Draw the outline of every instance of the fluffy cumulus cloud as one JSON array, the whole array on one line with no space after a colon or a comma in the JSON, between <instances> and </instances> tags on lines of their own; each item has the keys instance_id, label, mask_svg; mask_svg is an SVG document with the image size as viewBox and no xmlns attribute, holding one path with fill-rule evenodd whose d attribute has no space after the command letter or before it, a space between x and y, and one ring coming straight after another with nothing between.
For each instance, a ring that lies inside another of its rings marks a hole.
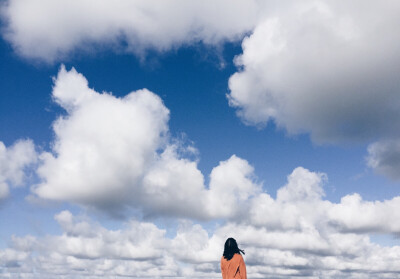
<instances>
[{"instance_id":1,"label":"fluffy cumulus cloud","mask_svg":"<svg viewBox=\"0 0 400 279\"><path fill-rule=\"evenodd\" d=\"M63 57L76 48L87 49L88 45L107 45L139 54L147 49L153 49L159 51L167 50L173 47L200 41L206 44L217 44L223 41L239 39L242 34L252 29L256 21L259 10L254 0L250 1L239 0L231 1L185 1L181 0L155 1L141 1L119 0L114 2L86 0L80 1L72 1L64 0L55 2L50 0L10 0L3 3L2 14L7 24L4 35L13 45L17 52L26 57L49 61Z\"/></svg>"},{"instance_id":2,"label":"fluffy cumulus cloud","mask_svg":"<svg viewBox=\"0 0 400 279\"><path fill-rule=\"evenodd\" d=\"M37 159L37 155L34 146L33 142L30 140L20 140L16 142L11 146L6 147L4 143L0 141L0 201L5 198L9 195L9 186L22 186L26 177L26 171L28 167L35 163Z\"/></svg>"},{"instance_id":3,"label":"fluffy cumulus cloud","mask_svg":"<svg viewBox=\"0 0 400 279\"><path fill-rule=\"evenodd\" d=\"M365 201L357 194L345 196L340 202L335 203L324 200L323 183L327 180L326 175L298 167L289 175L287 184L279 189L275 198L260 192L256 193L254 198L240 204L241 209L246 208L248 219L231 219L213 228L194 223L188 220L182 220L175 233L168 236L167 231L151 223L133 219L125 222L121 229L108 229L93 221L87 216L75 216L68 211L63 211L56 215L55 219L63 229L60 235L12 237L9 247L0 251L0 271L8 278L53 278L58 275L67 278L111 278L115 277L188 278L220 278L219 263L225 239L231 236L235 237L246 253L245 258L249 278L399 278L400 246L382 246L371 241L369 233L385 233L395 235L400 233L400 228L397 224L399 217L400 201L399 197L385 201Z\"/></svg>"},{"instance_id":4,"label":"fluffy cumulus cloud","mask_svg":"<svg viewBox=\"0 0 400 279\"><path fill-rule=\"evenodd\" d=\"M88 87L88 81L74 69L68 71L63 66L54 80L53 98L67 112L53 123L55 135L52 151L40 154L40 163L37 171L41 182L32 188L32 192L40 198L70 202L115 213L126 207L130 207L141 210L144 215L163 215L191 217L202 219L217 218L233 218L238 215L237 205L249 200L260 188L253 173L253 169L248 162L234 155L227 160L222 162L212 170L209 188L204 183L204 177L197 167L197 162L183 157L183 153L190 152L194 148L185 146L176 139L172 139L168 132L169 111L158 96L145 89L130 93L122 98L118 98L108 93L99 93Z\"/></svg>"},{"instance_id":5,"label":"fluffy cumulus cloud","mask_svg":"<svg viewBox=\"0 0 400 279\"><path fill-rule=\"evenodd\" d=\"M207 208L212 217L239 217L243 213L243 209L246 205L247 201L260 191L261 185L257 185L254 181L254 170L248 163L248 162L233 155L229 160L222 162L212 170L210 177L210 185L207 197Z\"/></svg>"},{"instance_id":6,"label":"fluffy cumulus cloud","mask_svg":"<svg viewBox=\"0 0 400 279\"><path fill-rule=\"evenodd\" d=\"M400 56L399 52L400 36L392 27L399 25L398 12L400 8L398 1L376 2L359 1L342 3L334 1L302 1L276 11L256 27L251 35L245 38L242 43L243 53L236 58L235 62L239 69L229 80L229 103L238 109L238 113L247 124L264 125L271 119L290 133L309 132L314 140L321 142L372 140L378 137L397 136L400 126L398 77ZM363 6L362 12L358 9Z\"/></svg>"},{"instance_id":7,"label":"fluffy cumulus cloud","mask_svg":"<svg viewBox=\"0 0 400 279\"><path fill-rule=\"evenodd\" d=\"M131 93L122 99L118 99L108 93L100 94L89 88L87 80L73 69L69 73L62 67L55 81L53 92L53 97L57 103L65 109L67 114L61 117L54 122L53 126L56 137L53 147L53 153L44 153L40 154L41 164L37 172L44 181L32 190L41 197L58 200L65 199L83 203L93 203L106 206L113 206L110 200L116 204L121 203L140 194L127 186L137 182L146 167L158 155L154 152L162 143L163 134L167 132L168 111L158 96L146 90Z\"/></svg>"}]
</instances>

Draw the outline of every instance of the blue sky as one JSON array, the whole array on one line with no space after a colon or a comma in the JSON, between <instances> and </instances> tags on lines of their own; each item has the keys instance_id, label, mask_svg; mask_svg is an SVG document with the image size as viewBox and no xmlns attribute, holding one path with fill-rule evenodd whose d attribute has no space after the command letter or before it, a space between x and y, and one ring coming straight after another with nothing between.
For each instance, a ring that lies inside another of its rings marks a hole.
<instances>
[{"instance_id":1,"label":"blue sky","mask_svg":"<svg viewBox=\"0 0 400 279\"><path fill-rule=\"evenodd\" d=\"M271 1L165 2L121 1L114 5L104 0L95 6L90 2L8 0L2 3L2 33L0 48L0 275L8 278L64 278L164 277L183 278L219 278L219 261L225 239L232 235L246 251L249 278L397 278L400 270L394 263L400 259L398 214L400 207L399 82L400 38L395 29L400 4L367 2L362 13L355 3L340 4L328 1L278 2Z\"/></svg>"}]
</instances>

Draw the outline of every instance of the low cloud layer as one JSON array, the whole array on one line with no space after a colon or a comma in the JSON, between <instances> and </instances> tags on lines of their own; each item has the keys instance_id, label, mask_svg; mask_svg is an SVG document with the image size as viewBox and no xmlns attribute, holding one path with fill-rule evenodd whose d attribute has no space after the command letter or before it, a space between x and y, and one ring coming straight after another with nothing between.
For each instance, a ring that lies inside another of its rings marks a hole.
<instances>
[{"instance_id":1,"label":"low cloud layer","mask_svg":"<svg viewBox=\"0 0 400 279\"><path fill-rule=\"evenodd\" d=\"M30 140L22 140L15 142L12 146L6 147L3 142L0 141L0 201L6 198L9 194L9 186L11 185L16 187L18 186L22 186L26 177L25 171L28 167L33 165L37 159L37 154L35 150L33 142Z\"/></svg>"},{"instance_id":2,"label":"low cloud layer","mask_svg":"<svg viewBox=\"0 0 400 279\"><path fill-rule=\"evenodd\" d=\"M59 235L48 235L44 237L13 237L9 248L0 250L0 268L5 276L15 279L22 275L26 278L52 278L57 275L66 278L111 278L115 276L126 277L135 276L143 278L150 277L220 278L219 263L225 239L231 236L235 237L246 253L245 258L249 278L397 278L399 273L400 246L381 246L371 241L369 234L373 233L398 234L400 230L398 223L400 208L400 197L385 201L365 201L357 194L345 196L339 203L333 203L323 199L323 183L327 181L326 175L312 172L299 166L288 177L287 184L279 189L275 199L265 193L258 193L255 198L240 205L241 210L246 210L247 218L227 221L212 229L207 228L188 220L181 220L175 234L168 237L166 231L151 223L133 219L125 223L122 229L110 230L91 220L86 216L75 216L68 211L62 211L54 217L64 231Z\"/></svg>"}]
</instances>

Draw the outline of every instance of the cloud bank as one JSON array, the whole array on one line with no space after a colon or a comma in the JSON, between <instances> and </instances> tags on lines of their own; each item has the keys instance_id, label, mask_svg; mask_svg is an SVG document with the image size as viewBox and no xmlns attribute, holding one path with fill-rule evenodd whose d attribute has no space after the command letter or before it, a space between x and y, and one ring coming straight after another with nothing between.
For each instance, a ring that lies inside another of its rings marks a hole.
<instances>
[{"instance_id":1,"label":"cloud bank","mask_svg":"<svg viewBox=\"0 0 400 279\"><path fill-rule=\"evenodd\" d=\"M76 217L68 211L63 211L56 215L55 219L62 228L62 234L39 237L13 237L9 248L0 250L0 269L7 278L37 278L53 278L58 275L67 278L104 278L123 277L160 278L164 277L181 278L220 278L219 261L226 238L232 236L238 239L240 246L246 250L245 260L249 277L256 278L398 278L400 254L400 246L381 246L371 241L369 234L374 233L398 234L400 230L398 223L400 208L400 196L386 201L365 201L357 194L345 196L338 204L324 200L323 183L327 181L326 175L298 167L288 177L287 184L278 190L275 199L266 193L258 193L254 198L240 205L241 210L246 210L247 218L227 220L216 227L211 229L187 220L182 220L175 234L168 237L165 230L152 223L133 219L125 223L122 229L117 230L107 229L84 215Z\"/></svg>"}]
</instances>

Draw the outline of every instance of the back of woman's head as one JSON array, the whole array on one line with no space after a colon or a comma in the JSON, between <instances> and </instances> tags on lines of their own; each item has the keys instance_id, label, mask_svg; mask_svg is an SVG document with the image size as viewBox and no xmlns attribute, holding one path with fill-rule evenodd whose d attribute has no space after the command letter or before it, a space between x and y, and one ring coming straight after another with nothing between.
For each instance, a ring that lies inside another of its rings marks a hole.
<instances>
[{"instance_id":1,"label":"back of woman's head","mask_svg":"<svg viewBox=\"0 0 400 279\"><path fill-rule=\"evenodd\" d=\"M241 254L245 254L243 250L239 249L236 240L233 238L228 238L225 243L223 255L224 258L228 260L232 259L232 258L236 253L238 254L243 253Z\"/></svg>"}]
</instances>

